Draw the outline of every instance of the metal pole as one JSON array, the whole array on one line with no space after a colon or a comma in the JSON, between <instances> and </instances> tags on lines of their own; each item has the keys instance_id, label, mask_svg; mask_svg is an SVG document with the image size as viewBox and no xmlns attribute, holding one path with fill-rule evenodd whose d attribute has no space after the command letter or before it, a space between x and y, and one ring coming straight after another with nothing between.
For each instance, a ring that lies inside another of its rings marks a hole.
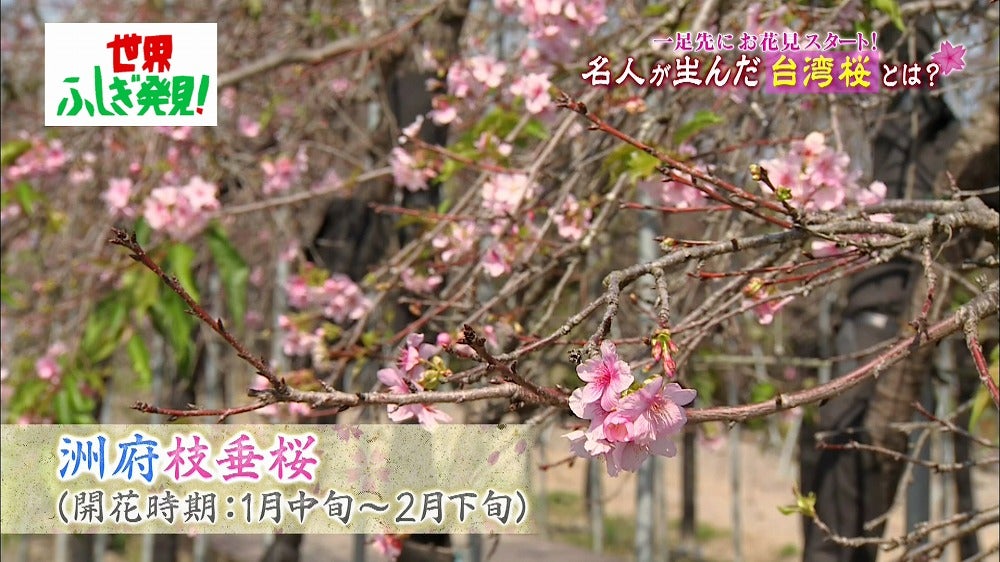
<instances>
[{"instance_id":1,"label":"metal pole","mask_svg":"<svg viewBox=\"0 0 1000 562\"><path fill-rule=\"evenodd\" d=\"M743 558L742 551L742 539L741 486L741 459L740 455L741 435L741 428L740 424L735 424L730 431L730 476L731 498L731 514L733 549L733 562L742 562ZM734 371L730 371L728 390L728 401L732 406L738 403L738 389L739 375Z\"/></svg>"},{"instance_id":2,"label":"metal pole","mask_svg":"<svg viewBox=\"0 0 1000 562\"><path fill-rule=\"evenodd\" d=\"M604 546L604 520L601 478L602 469L601 462L595 459L589 459L587 463L587 489L588 511L592 540L592 550L599 554L603 552Z\"/></svg>"},{"instance_id":3,"label":"metal pole","mask_svg":"<svg viewBox=\"0 0 1000 562\"><path fill-rule=\"evenodd\" d=\"M635 543L636 562L653 562L654 552L654 529L655 511L653 506L655 494L656 456L650 456L638 470L637 486L636 532Z\"/></svg>"},{"instance_id":4,"label":"metal pole","mask_svg":"<svg viewBox=\"0 0 1000 562\"><path fill-rule=\"evenodd\" d=\"M654 507L656 474L656 457L651 455L639 469L637 481L637 502L635 548L637 562L653 562L655 539L654 531L658 526ZM659 252L655 239L657 232L656 218L649 212L642 215L638 239L638 257L641 262L649 262L655 260ZM652 285L646 276L637 283L640 292L649 294ZM651 195L646 189L640 193L640 202L647 204L655 204ZM643 321L640 326L648 332L652 332L655 327L650 321ZM664 547L669 550L669 543Z\"/></svg>"}]
</instances>

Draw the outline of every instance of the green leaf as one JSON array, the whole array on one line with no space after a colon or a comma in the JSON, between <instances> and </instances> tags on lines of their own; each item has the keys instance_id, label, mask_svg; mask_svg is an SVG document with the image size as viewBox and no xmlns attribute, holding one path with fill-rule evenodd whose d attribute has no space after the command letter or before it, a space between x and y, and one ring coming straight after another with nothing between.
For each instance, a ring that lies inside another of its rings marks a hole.
<instances>
[{"instance_id":1,"label":"green leaf","mask_svg":"<svg viewBox=\"0 0 1000 562\"><path fill-rule=\"evenodd\" d=\"M126 299L121 293L115 293L101 300L88 317L80 344L80 350L84 357L92 364L96 364L109 358L119 343L123 331L128 309Z\"/></svg>"},{"instance_id":2,"label":"green leaf","mask_svg":"<svg viewBox=\"0 0 1000 562\"><path fill-rule=\"evenodd\" d=\"M548 129L546 125L537 119L530 119L522 130L520 135L522 136L535 139L540 141L548 139L549 134Z\"/></svg>"},{"instance_id":3,"label":"green leaf","mask_svg":"<svg viewBox=\"0 0 1000 562\"><path fill-rule=\"evenodd\" d=\"M45 198L28 183L24 181L17 183L13 191L15 198L27 217L33 215L35 210L35 204Z\"/></svg>"},{"instance_id":4,"label":"green leaf","mask_svg":"<svg viewBox=\"0 0 1000 562\"><path fill-rule=\"evenodd\" d=\"M771 382L761 382L754 385L751 390L751 402L756 403L768 400L774 397L778 393L776 388Z\"/></svg>"},{"instance_id":5,"label":"green leaf","mask_svg":"<svg viewBox=\"0 0 1000 562\"><path fill-rule=\"evenodd\" d=\"M32 143L27 140L18 140L5 143L0 147L0 166L5 167L9 166L15 162L19 157L32 148Z\"/></svg>"},{"instance_id":6,"label":"green leaf","mask_svg":"<svg viewBox=\"0 0 1000 562\"><path fill-rule=\"evenodd\" d=\"M58 424L70 423L73 416L73 411L70 398L68 392L68 387L64 386L55 394L53 401L53 415L54 421Z\"/></svg>"},{"instance_id":7,"label":"green leaf","mask_svg":"<svg viewBox=\"0 0 1000 562\"><path fill-rule=\"evenodd\" d=\"M628 166L628 171L630 176L634 181L647 178L654 174L661 163L659 159L645 152L636 149L629 157Z\"/></svg>"},{"instance_id":8,"label":"green leaf","mask_svg":"<svg viewBox=\"0 0 1000 562\"><path fill-rule=\"evenodd\" d=\"M150 355L147 347L142 339L139 335L135 334L130 339L127 345L127 349L132 365L132 369L138 376L138 382L146 388L152 383L152 373Z\"/></svg>"},{"instance_id":9,"label":"green leaf","mask_svg":"<svg viewBox=\"0 0 1000 562\"><path fill-rule=\"evenodd\" d=\"M664 4L653 4L645 7L643 11L643 17L658 17L664 15L667 11L670 5Z\"/></svg>"},{"instance_id":10,"label":"green leaf","mask_svg":"<svg viewBox=\"0 0 1000 562\"><path fill-rule=\"evenodd\" d=\"M633 181L645 179L653 175L661 164L660 160L654 156L628 145L623 145L613 151L605 160L604 167L612 177L617 177L626 172Z\"/></svg>"},{"instance_id":11,"label":"green leaf","mask_svg":"<svg viewBox=\"0 0 1000 562\"><path fill-rule=\"evenodd\" d=\"M810 492L807 496L803 496L797 488L793 489L796 499L795 505L779 506L778 510L785 515L800 514L807 517L813 518L816 514L815 510L816 496L814 492Z\"/></svg>"},{"instance_id":12,"label":"green leaf","mask_svg":"<svg viewBox=\"0 0 1000 562\"><path fill-rule=\"evenodd\" d=\"M446 159L443 164L441 170L436 179L442 183L449 181L455 174L465 168L465 164L459 162L453 159Z\"/></svg>"},{"instance_id":13,"label":"green leaf","mask_svg":"<svg viewBox=\"0 0 1000 562\"><path fill-rule=\"evenodd\" d=\"M164 336L173 351L178 373L183 377L189 377L192 373L194 353L194 336L193 331L198 321L188 313L186 305L180 297L172 293L167 293L153 307L150 311L154 326L158 333Z\"/></svg>"},{"instance_id":14,"label":"green leaf","mask_svg":"<svg viewBox=\"0 0 1000 562\"><path fill-rule=\"evenodd\" d=\"M251 19L256 20L260 17L263 11L263 0L246 0L246 7L247 13Z\"/></svg>"},{"instance_id":15,"label":"green leaf","mask_svg":"<svg viewBox=\"0 0 1000 562\"><path fill-rule=\"evenodd\" d=\"M603 168L612 178L616 178L627 171L630 156L636 149L628 145L620 145L612 151L605 159L603 163Z\"/></svg>"},{"instance_id":16,"label":"green leaf","mask_svg":"<svg viewBox=\"0 0 1000 562\"><path fill-rule=\"evenodd\" d=\"M10 402L10 412L14 418L23 413L28 412L37 411L43 395L51 388L51 384L47 381L41 379L36 376L33 376L26 380L22 380L14 385L14 394Z\"/></svg>"},{"instance_id":17,"label":"green leaf","mask_svg":"<svg viewBox=\"0 0 1000 562\"><path fill-rule=\"evenodd\" d=\"M194 280L193 271L193 264L196 254L192 248L182 243L175 243L167 251L166 271L176 276L181 285L190 295L196 302L200 300L197 286Z\"/></svg>"},{"instance_id":18,"label":"green leaf","mask_svg":"<svg viewBox=\"0 0 1000 562\"><path fill-rule=\"evenodd\" d=\"M373 330L363 333L360 339L362 346L366 348L370 348L375 346L380 343L380 334L376 331Z\"/></svg>"},{"instance_id":19,"label":"green leaf","mask_svg":"<svg viewBox=\"0 0 1000 562\"><path fill-rule=\"evenodd\" d=\"M902 19L901 9L897 0L871 0L871 7L877 11L881 12L888 16L894 25L901 31L905 31L905 26Z\"/></svg>"},{"instance_id":20,"label":"green leaf","mask_svg":"<svg viewBox=\"0 0 1000 562\"><path fill-rule=\"evenodd\" d=\"M708 127L724 123L724 119L712 111L700 110L695 113L693 118L685 123L674 133L673 139L674 145L679 145L692 136L702 130Z\"/></svg>"},{"instance_id":21,"label":"green leaf","mask_svg":"<svg viewBox=\"0 0 1000 562\"><path fill-rule=\"evenodd\" d=\"M207 232L207 239L209 247L219 271L226 295L227 302L232 320L239 330L243 328L246 308L247 292L250 270L247 264L222 231L217 225L213 225Z\"/></svg>"},{"instance_id":22,"label":"green leaf","mask_svg":"<svg viewBox=\"0 0 1000 562\"><path fill-rule=\"evenodd\" d=\"M161 283L159 278L145 269L133 268L123 276L123 288L129 295L133 312L138 316L144 315L146 311L156 303L160 296Z\"/></svg>"},{"instance_id":23,"label":"green leaf","mask_svg":"<svg viewBox=\"0 0 1000 562\"><path fill-rule=\"evenodd\" d=\"M140 217L136 223L135 230L137 242L144 247L148 247L150 244L152 233L152 229L144 217Z\"/></svg>"}]
</instances>

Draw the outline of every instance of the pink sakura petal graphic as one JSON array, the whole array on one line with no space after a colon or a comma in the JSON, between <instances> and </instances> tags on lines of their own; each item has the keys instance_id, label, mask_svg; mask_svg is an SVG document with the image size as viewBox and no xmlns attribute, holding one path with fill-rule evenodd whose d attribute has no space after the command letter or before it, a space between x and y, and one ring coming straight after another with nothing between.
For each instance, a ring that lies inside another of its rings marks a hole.
<instances>
[{"instance_id":1,"label":"pink sakura petal graphic","mask_svg":"<svg viewBox=\"0 0 1000 562\"><path fill-rule=\"evenodd\" d=\"M521 455L525 451L527 447L527 442L523 439L518 441L518 442L515 446L515 451L517 455Z\"/></svg>"},{"instance_id":2,"label":"pink sakura petal graphic","mask_svg":"<svg viewBox=\"0 0 1000 562\"><path fill-rule=\"evenodd\" d=\"M938 65L942 76L946 76L955 71L962 71L965 67L964 57L966 53L966 48L960 44L956 46L949 41L945 40L941 44L938 51L931 55L931 61Z\"/></svg>"},{"instance_id":3,"label":"pink sakura petal graphic","mask_svg":"<svg viewBox=\"0 0 1000 562\"><path fill-rule=\"evenodd\" d=\"M489 456L487 460L488 464L492 466L496 464L499 459L500 453L499 451L493 451Z\"/></svg>"}]
</instances>

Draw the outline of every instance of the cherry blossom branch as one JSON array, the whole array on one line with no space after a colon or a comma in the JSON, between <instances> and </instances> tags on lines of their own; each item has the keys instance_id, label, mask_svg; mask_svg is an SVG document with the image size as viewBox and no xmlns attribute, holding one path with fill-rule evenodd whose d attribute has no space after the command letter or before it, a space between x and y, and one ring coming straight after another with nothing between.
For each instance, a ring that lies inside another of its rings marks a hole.
<instances>
[{"instance_id":1,"label":"cherry blossom branch","mask_svg":"<svg viewBox=\"0 0 1000 562\"><path fill-rule=\"evenodd\" d=\"M494 370L500 371L504 379L524 388L533 395L542 398L548 398L548 403L560 405L566 403L568 396L551 389L541 387L521 377L516 371L516 360L508 362L500 361L487 350L485 337L479 336L471 326L463 325L462 343L468 345L476 352L480 360L486 362L488 366L487 372Z\"/></svg>"},{"instance_id":2,"label":"cherry blossom branch","mask_svg":"<svg viewBox=\"0 0 1000 562\"><path fill-rule=\"evenodd\" d=\"M252 77L289 64L305 64L316 65L338 57L378 48L396 42L406 32L413 28L436 11L440 7L446 4L446 0L439 0L423 10L399 27L376 36L359 38L351 37L337 40L321 47L310 49L298 49L284 52L261 58L244 66L220 75L218 81L219 88L225 88Z\"/></svg>"},{"instance_id":3,"label":"cherry blossom branch","mask_svg":"<svg viewBox=\"0 0 1000 562\"><path fill-rule=\"evenodd\" d=\"M817 443L817 448L824 450L834 450L838 451L853 450L870 452L885 456L897 461L910 463L925 467L936 473L955 472L978 466L1000 464L1000 457L973 459L964 462L946 463L940 463L913 457L885 447L867 444L852 440L846 443L840 444L824 442Z\"/></svg>"},{"instance_id":4,"label":"cherry blossom branch","mask_svg":"<svg viewBox=\"0 0 1000 562\"><path fill-rule=\"evenodd\" d=\"M306 391L290 388L285 395L279 396L271 389L249 389L248 395L265 401L276 402L300 402L309 404L314 408L337 408L341 411L357 406L378 404L383 405L431 404L442 403L461 403L491 399L507 399L514 403L549 405L568 407L567 398L559 398L551 393L536 394L513 381L488 386L454 391L427 391L403 394L375 392L352 393L339 391Z\"/></svg>"},{"instance_id":5,"label":"cherry blossom branch","mask_svg":"<svg viewBox=\"0 0 1000 562\"><path fill-rule=\"evenodd\" d=\"M158 407L139 401L132 406L132 409L145 413L155 414L168 416L168 421L172 422L182 418L197 417L218 416L217 423L222 423L229 417L233 415L245 413L261 409L272 403L264 400L254 404L238 407L219 409L198 409L193 406L186 410Z\"/></svg>"},{"instance_id":6,"label":"cherry blossom branch","mask_svg":"<svg viewBox=\"0 0 1000 562\"><path fill-rule=\"evenodd\" d=\"M391 176L392 172L391 167L384 167L361 173L346 180L341 184L268 199L245 204L227 207L217 213L217 216L231 216L262 211L306 201L323 196L346 192L350 190L351 186Z\"/></svg>"},{"instance_id":7,"label":"cherry blossom branch","mask_svg":"<svg viewBox=\"0 0 1000 562\"><path fill-rule=\"evenodd\" d=\"M562 92L556 103L557 107L565 108L577 113L592 123L592 129L601 131L627 143L664 163L667 167L658 167L659 171L669 178L700 190L712 199L737 208L768 222L789 229L793 224L759 212L758 207L781 213L785 210L779 205L766 201L755 195L673 158L625 133L588 111L585 104ZM749 201L754 204L744 204L723 196L716 190L707 188L673 173L674 169L724 190L736 197Z\"/></svg>"},{"instance_id":8,"label":"cherry blossom branch","mask_svg":"<svg viewBox=\"0 0 1000 562\"><path fill-rule=\"evenodd\" d=\"M923 416L933 422L956 434L974 441L979 445L986 448L996 449L1000 449L1000 446L982 437L977 436L958 426L950 419L941 418L928 411L925 407L918 402L914 402L912 406ZM962 407L957 410L962 412Z\"/></svg>"},{"instance_id":9,"label":"cherry blossom branch","mask_svg":"<svg viewBox=\"0 0 1000 562\"><path fill-rule=\"evenodd\" d=\"M185 290L176 277L168 275L156 262L152 260L137 240L134 232L129 233L117 228L112 228L111 232L112 236L107 242L111 244L123 247L131 252L130 257L141 264L154 273L175 293L183 300L188 307L188 311L208 326L225 340L229 346L235 350L239 358L250 364L259 375L265 377L273 387L276 396L283 396L288 387L284 380L276 375L264 359L253 355L229 331L225 326L221 318L214 318Z\"/></svg>"},{"instance_id":10,"label":"cherry blossom branch","mask_svg":"<svg viewBox=\"0 0 1000 562\"><path fill-rule=\"evenodd\" d=\"M965 335L965 340L974 361L980 381L987 389L996 407L1000 408L1000 390L990 374L988 365L978 338L978 319L974 318L968 318L963 327Z\"/></svg>"},{"instance_id":11,"label":"cherry blossom branch","mask_svg":"<svg viewBox=\"0 0 1000 562\"><path fill-rule=\"evenodd\" d=\"M956 526L955 532L906 553L901 560L911 560L922 553L942 547L970 533L1000 521L998 506L974 512L959 513L939 521L919 523L914 530L900 536L884 538L880 537L846 537L836 533L816 515L812 513L812 521L830 540L839 545L850 548L857 548L870 545L878 545L883 551L890 551L900 547L911 547L919 544L936 531L949 527Z\"/></svg>"},{"instance_id":12,"label":"cherry blossom branch","mask_svg":"<svg viewBox=\"0 0 1000 562\"><path fill-rule=\"evenodd\" d=\"M779 394L774 398L767 401L748 405L719 407L688 411L688 423L701 423L711 421L742 422L799 406L832 398L872 377L876 377L887 369L909 356L913 350L913 340L909 339L896 343L880 356L871 360L850 373L819 386L788 394ZM960 308L949 317L929 327L924 338L920 338L919 346L930 345L960 330L970 322L975 322L996 314L1000 305L1000 284L994 282L988 289Z\"/></svg>"}]
</instances>

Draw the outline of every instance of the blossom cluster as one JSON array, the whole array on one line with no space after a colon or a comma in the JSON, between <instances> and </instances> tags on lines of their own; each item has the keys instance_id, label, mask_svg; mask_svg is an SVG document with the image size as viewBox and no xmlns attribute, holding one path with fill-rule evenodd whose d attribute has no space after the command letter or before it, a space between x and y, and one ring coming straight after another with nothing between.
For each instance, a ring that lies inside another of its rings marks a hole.
<instances>
[{"instance_id":1,"label":"blossom cluster","mask_svg":"<svg viewBox=\"0 0 1000 562\"><path fill-rule=\"evenodd\" d=\"M796 141L791 144L789 152L781 157L762 161L761 165L766 171L771 182L778 190L788 190L789 204L804 211L832 211L852 202L862 206L874 205L882 201L886 194L886 185L877 181L864 188L858 182L861 175L860 170L850 168L850 156L827 146L825 136L818 132L812 132L802 141Z\"/></svg>"},{"instance_id":2,"label":"blossom cluster","mask_svg":"<svg viewBox=\"0 0 1000 562\"><path fill-rule=\"evenodd\" d=\"M569 193L560 209L550 209L549 213L556 225L558 234L569 241L578 241L583 237L593 217L593 213L590 207L581 206L578 200L573 195Z\"/></svg>"},{"instance_id":3,"label":"blossom cluster","mask_svg":"<svg viewBox=\"0 0 1000 562\"><path fill-rule=\"evenodd\" d=\"M217 186L204 180L198 176L193 176L185 186L166 186L155 188L144 202L143 215L150 227L158 231L163 231L176 240L186 240L203 230L214 212L218 211L220 204L217 198ZM127 202L129 196L126 192L131 186L119 180L114 180L105 198L109 205L123 205L117 209L124 209L123 201Z\"/></svg>"},{"instance_id":4,"label":"blossom cluster","mask_svg":"<svg viewBox=\"0 0 1000 562\"><path fill-rule=\"evenodd\" d=\"M36 375L40 379L48 381L54 385L59 385L63 370L61 362L62 357L69 351L66 345L61 342L57 342L48 347L44 355L36 361L35 366Z\"/></svg>"},{"instance_id":5,"label":"blossom cluster","mask_svg":"<svg viewBox=\"0 0 1000 562\"><path fill-rule=\"evenodd\" d=\"M780 299L772 298L771 287L765 285L765 283L760 278L753 278L743 290L744 298L744 302L748 304L758 303L753 305L753 311L757 318L758 323L762 325L770 325L773 321L775 316L780 309L793 300L793 296L787 296Z\"/></svg>"},{"instance_id":6,"label":"blossom cluster","mask_svg":"<svg viewBox=\"0 0 1000 562\"><path fill-rule=\"evenodd\" d=\"M427 189L429 181L435 177L437 173L431 163L426 161L417 159L402 147L395 147L390 153L389 160L395 184L413 192Z\"/></svg>"},{"instance_id":7,"label":"blossom cluster","mask_svg":"<svg viewBox=\"0 0 1000 562\"><path fill-rule=\"evenodd\" d=\"M432 109L429 115L434 122L440 125L445 125L457 121L459 117L459 107L466 102L479 99L489 91L499 88L507 71L507 65L488 55L480 55L453 62L447 70L446 85L446 93L435 96L432 101Z\"/></svg>"},{"instance_id":8,"label":"blossom cluster","mask_svg":"<svg viewBox=\"0 0 1000 562\"><path fill-rule=\"evenodd\" d=\"M50 174L61 170L68 160L68 156L60 140L49 141L33 139L31 148L19 156L4 172L5 179L16 181L32 177Z\"/></svg>"},{"instance_id":9,"label":"blossom cluster","mask_svg":"<svg viewBox=\"0 0 1000 562\"><path fill-rule=\"evenodd\" d=\"M423 334L408 335L395 365L379 370L377 374L379 381L388 387L390 392L396 394L410 394L434 388L448 372L442 361L436 356L440 350L438 346L425 343ZM436 407L428 404L407 404L403 405L388 405L388 417L395 422L401 422L413 418L426 428L433 429L439 422L446 423L451 421L451 417Z\"/></svg>"},{"instance_id":10,"label":"blossom cluster","mask_svg":"<svg viewBox=\"0 0 1000 562\"><path fill-rule=\"evenodd\" d=\"M651 454L669 457L675 456L677 451L673 438L681 432L686 422L686 414L682 406L689 404L695 399L696 390L682 388L677 382L666 383L662 376L652 377L637 388L633 385L634 378L627 362L620 359L613 342L604 341L600 349L600 355L585 362L577 367L577 373L586 384L573 392L569 400L570 407L575 415L590 422L588 429L572 431L564 436L570 440L572 452L581 457L604 457L609 475L616 476L623 470L635 472Z\"/></svg>"},{"instance_id":11,"label":"blossom cluster","mask_svg":"<svg viewBox=\"0 0 1000 562\"><path fill-rule=\"evenodd\" d=\"M873 181L866 187L859 183L861 171L850 167L850 156L826 145L826 137L820 132L811 132L804 140L791 143L789 152L783 156L761 162L761 167L766 171L768 179L777 191L776 195L793 207L805 211L832 211L853 203L862 208L880 204L887 197L887 187L882 181ZM758 322L763 325L771 324L777 312L791 301L794 297L774 298L774 286L756 278L750 281L743 291L745 305L751 305ZM819 240L812 243L813 254L818 257L832 256L842 253L836 242L829 240ZM885 222L893 219L891 214L873 214L868 218L874 222ZM752 167L751 170L756 180L761 171Z\"/></svg>"},{"instance_id":12,"label":"blossom cluster","mask_svg":"<svg viewBox=\"0 0 1000 562\"><path fill-rule=\"evenodd\" d=\"M283 154L275 160L265 160L260 164L264 175L263 191L265 195L272 195L288 191L293 185L297 183L308 168L308 158L304 149L300 149L294 158Z\"/></svg>"},{"instance_id":13,"label":"blossom cluster","mask_svg":"<svg viewBox=\"0 0 1000 562\"><path fill-rule=\"evenodd\" d=\"M325 272L310 266L304 274L291 276L285 287L289 306L300 312L294 316L284 315L279 317L279 327L284 331L283 352L289 356L313 356L324 339L340 334L335 326L347 325L364 317L374 305L357 284L346 275L337 273L327 276ZM317 317L325 320L317 325Z\"/></svg>"},{"instance_id":14,"label":"blossom cluster","mask_svg":"<svg viewBox=\"0 0 1000 562\"><path fill-rule=\"evenodd\" d=\"M585 38L594 34L600 26L607 21L606 6L604 0L495 0L495 5L501 12L512 15L517 14L520 22L526 26L538 49L554 59L561 60L568 56L579 47Z\"/></svg>"}]
</instances>

